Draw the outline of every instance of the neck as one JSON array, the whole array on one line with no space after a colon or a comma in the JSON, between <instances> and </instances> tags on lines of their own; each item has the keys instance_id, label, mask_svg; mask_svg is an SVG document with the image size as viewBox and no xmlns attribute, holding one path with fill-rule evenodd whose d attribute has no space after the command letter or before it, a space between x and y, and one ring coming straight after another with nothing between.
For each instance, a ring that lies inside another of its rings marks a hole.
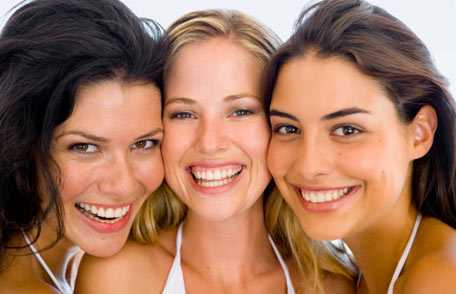
<instances>
[{"instance_id":1,"label":"neck","mask_svg":"<svg viewBox=\"0 0 456 294\"><path fill-rule=\"evenodd\" d=\"M15 289L16 285L35 283L40 283L44 282L53 286L53 283L39 262L32 254L31 250L27 247L27 243L20 232L9 241L9 246L19 248L13 249L5 257L5 262L6 268L0 271L0 284L5 282ZM58 280L64 280L66 276L65 270L68 257L72 251L78 248L66 239L59 240L53 247L48 248L56 238L55 227L47 224L43 222L41 231L37 241L33 245L45 261ZM32 242L36 234L36 230L32 230L26 234Z\"/></svg>"},{"instance_id":2,"label":"neck","mask_svg":"<svg viewBox=\"0 0 456 294\"><path fill-rule=\"evenodd\" d=\"M277 260L272 250L264 223L262 197L253 206L243 213L222 221L211 221L198 216L189 211L185 221L182 248L182 261L197 271L204 271L204 274L215 280L226 282L234 282L247 279L246 277L266 271L277 265Z\"/></svg>"},{"instance_id":3,"label":"neck","mask_svg":"<svg viewBox=\"0 0 456 294\"><path fill-rule=\"evenodd\" d=\"M67 280L67 265L71 256L73 256L73 252L77 251L78 247L64 237L58 241L53 245L57 237L56 232L56 226L52 225L48 223L44 223L38 239L33 245L39 252L39 253L55 276L60 280ZM42 279L51 284L53 284L48 275L35 257L31 256L30 257L32 261L34 270L38 272ZM30 239L34 236L33 232L28 234ZM52 247L48 248L48 247L52 245Z\"/></svg>"},{"instance_id":4,"label":"neck","mask_svg":"<svg viewBox=\"0 0 456 294\"><path fill-rule=\"evenodd\" d=\"M361 273L362 273L362 278L359 291L365 293L386 293L390 282L397 264L409 239L417 214L417 210L410 205L407 209L397 209L386 217L382 218L382 221L355 235L345 240L352 251L354 255Z\"/></svg>"}]
</instances>

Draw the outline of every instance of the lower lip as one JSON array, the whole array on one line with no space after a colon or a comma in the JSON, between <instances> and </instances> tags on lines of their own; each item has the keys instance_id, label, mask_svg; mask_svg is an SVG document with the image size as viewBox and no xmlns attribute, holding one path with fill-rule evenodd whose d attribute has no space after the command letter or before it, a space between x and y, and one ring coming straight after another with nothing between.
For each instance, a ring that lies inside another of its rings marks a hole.
<instances>
[{"instance_id":1,"label":"lower lip","mask_svg":"<svg viewBox=\"0 0 456 294\"><path fill-rule=\"evenodd\" d=\"M234 187L239 181L244 171L244 167L239 174L230 182L224 185L216 187L204 187L198 184L195 180L190 171L189 176L190 180L194 189L199 192L203 194L213 195L218 194L220 194L228 191Z\"/></svg>"},{"instance_id":2,"label":"lower lip","mask_svg":"<svg viewBox=\"0 0 456 294\"><path fill-rule=\"evenodd\" d=\"M75 208L79 213L82 217L83 221L85 222L92 228L96 231L100 233L110 234L111 233L115 233L125 228L130 218L132 209L132 205L131 204L130 208L126 214L121 219L114 223L105 223L99 222L89 217L78 209L79 208Z\"/></svg>"},{"instance_id":3,"label":"lower lip","mask_svg":"<svg viewBox=\"0 0 456 294\"><path fill-rule=\"evenodd\" d=\"M355 186L350 193L338 199L330 201L318 203L312 202L305 200L301 195L301 193L298 189L298 197L300 198L302 206L308 211L313 212L319 212L323 213L324 212L328 212L336 210L345 205L349 202L354 198L356 193L360 188L360 186Z\"/></svg>"}]
</instances>

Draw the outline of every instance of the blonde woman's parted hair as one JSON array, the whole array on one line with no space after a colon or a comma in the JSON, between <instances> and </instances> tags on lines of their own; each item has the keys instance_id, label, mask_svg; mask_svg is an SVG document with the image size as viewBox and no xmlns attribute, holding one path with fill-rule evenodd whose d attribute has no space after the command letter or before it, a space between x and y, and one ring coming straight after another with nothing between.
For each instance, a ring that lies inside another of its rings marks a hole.
<instances>
[{"instance_id":1,"label":"blonde woman's parted hair","mask_svg":"<svg viewBox=\"0 0 456 294\"><path fill-rule=\"evenodd\" d=\"M165 84L167 73L180 49L189 44L205 41L212 38L227 38L238 44L252 54L259 61L259 65L266 66L280 44L280 40L275 33L254 19L238 11L232 10L203 10L189 13L175 21L167 30L168 50L164 74ZM285 257L294 257L299 268L303 273L310 277L317 292L322 292L321 279L322 274L330 272L350 277L350 272L331 254L326 245L320 242L313 242L305 235L291 210L276 189L266 189L273 192L264 194L265 204L265 222L268 230ZM178 226L186 216L187 208L184 204L165 183L145 201L135 220L130 237L137 242L148 243L156 241L160 232Z\"/></svg>"},{"instance_id":2,"label":"blonde woman's parted hair","mask_svg":"<svg viewBox=\"0 0 456 294\"><path fill-rule=\"evenodd\" d=\"M270 30L252 18L240 12L232 10L203 10L189 13L176 20L166 31L168 48L164 76L166 83L166 73L172 65L177 52L186 45L218 37L223 38L228 38L243 47L259 60L260 65L265 66L280 44L280 39ZM166 184L164 184L147 199L140 210L134 222L131 234L131 239L141 242L151 242L155 241L160 231L175 227L185 218L187 208Z\"/></svg>"}]
</instances>

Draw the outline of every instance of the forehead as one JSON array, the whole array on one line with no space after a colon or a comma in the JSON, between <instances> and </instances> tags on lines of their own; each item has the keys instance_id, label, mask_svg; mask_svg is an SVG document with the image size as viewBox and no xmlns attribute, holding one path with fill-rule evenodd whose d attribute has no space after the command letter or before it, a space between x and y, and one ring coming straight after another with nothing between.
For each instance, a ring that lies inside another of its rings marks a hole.
<instances>
[{"instance_id":1,"label":"forehead","mask_svg":"<svg viewBox=\"0 0 456 294\"><path fill-rule=\"evenodd\" d=\"M180 96L196 98L211 97L216 97L237 94L237 92L255 92L251 94L257 94L260 89L260 80L263 68L263 64L250 52L234 41L227 38L212 38L207 40L184 45L175 56L167 75L165 84L166 96Z\"/></svg>"},{"instance_id":2,"label":"forehead","mask_svg":"<svg viewBox=\"0 0 456 294\"><path fill-rule=\"evenodd\" d=\"M303 56L292 59L283 66L279 73L274 90L271 108L279 108L289 106L296 110L302 110L314 113L320 115L339 110L343 108L358 107L373 111L389 108L393 106L392 102L388 97L381 84L373 78L364 74L352 63L340 57L320 57L312 52Z\"/></svg>"},{"instance_id":3,"label":"forehead","mask_svg":"<svg viewBox=\"0 0 456 294\"><path fill-rule=\"evenodd\" d=\"M150 127L150 124L158 124L161 122L160 115L161 111L160 92L157 87L151 84L141 83L127 83L116 80L108 80L87 85L80 88L76 95L74 109L70 116L58 129L72 128L75 127L93 130L113 128L120 130L124 127L134 126L137 128Z\"/></svg>"}]
</instances>

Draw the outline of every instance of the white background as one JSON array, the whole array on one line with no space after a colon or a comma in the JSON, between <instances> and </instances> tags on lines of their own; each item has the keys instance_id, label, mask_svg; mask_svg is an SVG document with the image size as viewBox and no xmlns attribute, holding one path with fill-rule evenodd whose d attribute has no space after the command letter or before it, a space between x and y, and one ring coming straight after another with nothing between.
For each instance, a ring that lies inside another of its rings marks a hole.
<instances>
[{"instance_id":1,"label":"white background","mask_svg":"<svg viewBox=\"0 0 456 294\"><path fill-rule=\"evenodd\" d=\"M449 79L452 94L456 97L456 0L415 1L411 0L370 0L371 3L382 7L405 23L423 40L430 50L438 69ZM308 4L309 0L296 1L292 0L242 0L180 0L123 0L137 15L154 19L166 27L174 20L187 12L199 9L218 8L238 9L251 15L270 27L284 40L290 35L294 22L304 6ZM16 0L0 0L0 27L8 17L8 10L20 1Z\"/></svg>"}]
</instances>

